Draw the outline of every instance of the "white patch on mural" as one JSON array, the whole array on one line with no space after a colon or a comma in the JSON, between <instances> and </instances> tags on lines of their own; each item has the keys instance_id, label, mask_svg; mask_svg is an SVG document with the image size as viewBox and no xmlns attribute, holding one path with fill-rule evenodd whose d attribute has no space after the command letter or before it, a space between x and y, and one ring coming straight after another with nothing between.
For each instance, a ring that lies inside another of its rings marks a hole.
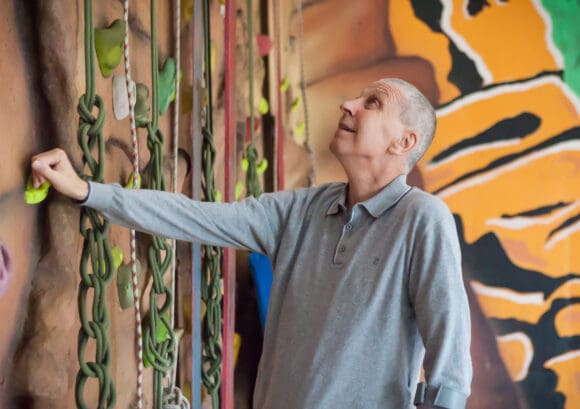
<instances>
[{"instance_id":1,"label":"white patch on mural","mask_svg":"<svg viewBox=\"0 0 580 409\"><path fill-rule=\"evenodd\" d=\"M521 216L510 218L495 218L486 220L486 225L499 227L512 230L520 230L537 225L548 225L554 223L559 219L563 218L567 215L580 207L580 202L574 202L547 215L539 216Z\"/></svg>"},{"instance_id":2,"label":"white patch on mural","mask_svg":"<svg viewBox=\"0 0 580 409\"><path fill-rule=\"evenodd\" d=\"M441 118L462 109L471 104L488 99L491 99L500 95L519 92L528 91L534 88L549 84L559 87L572 103L575 108L578 115L580 115L580 99L557 75L548 75L537 78L521 82L504 84L487 89L480 90L459 98L455 100L448 105L441 108L436 109L437 118Z\"/></svg>"},{"instance_id":3,"label":"white patch on mural","mask_svg":"<svg viewBox=\"0 0 580 409\"><path fill-rule=\"evenodd\" d=\"M489 286L473 279L470 284L475 293L479 295L502 299L511 302L518 304L544 305L544 294L541 292L521 293L511 289L499 287Z\"/></svg>"},{"instance_id":4,"label":"white patch on mural","mask_svg":"<svg viewBox=\"0 0 580 409\"><path fill-rule=\"evenodd\" d=\"M441 191L436 195L443 199L469 188L491 181L507 173L524 166L529 166L534 161L553 154L570 151L580 151L580 141L575 140L560 143L545 149L524 156L497 168L453 185Z\"/></svg>"},{"instance_id":5,"label":"white patch on mural","mask_svg":"<svg viewBox=\"0 0 580 409\"><path fill-rule=\"evenodd\" d=\"M559 231L555 234L548 240L544 246L546 250L550 250L559 242L568 238L576 232L580 231L580 219L573 224L566 227Z\"/></svg>"},{"instance_id":6,"label":"white patch on mural","mask_svg":"<svg viewBox=\"0 0 580 409\"><path fill-rule=\"evenodd\" d=\"M488 150L498 148L506 147L519 144L522 138L517 137L509 140L499 141L495 141L479 144L478 145L463 149L457 152L442 160L435 163L431 162L425 165L425 171L431 171L441 166L465 156L475 153L479 153Z\"/></svg>"},{"instance_id":7,"label":"white patch on mural","mask_svg":"<svg viewBox=\"0 0 580 409\"><path fill-rule=\"evenodd\" d=\"M565 66L565 62L560 50L555 44L553 40L553 25L552 20L548 12L544 8L541 4L541 0L532 0L532 4L536 9L538 13L543 20L546 28L545 33L545 42L547 47L554 59L557 66L562 70Z\"/></svg>"},{"instance_id":8,"label":"white patch on mural","mask_svg":"<svg viewBox=\"0 0 580 409\"><path fill-rule=\"evenodd\" d=\"M513 381L515 382L520 381L526 378L527 376L534 352L532 343L528 336L522 332L514 332L506 335L498 336L497 339L498 343L507 342L511 342L515 341L520 343L524 348L525 353L523 362L519 372L513 375Z\"/></svg>"}]
</instances>

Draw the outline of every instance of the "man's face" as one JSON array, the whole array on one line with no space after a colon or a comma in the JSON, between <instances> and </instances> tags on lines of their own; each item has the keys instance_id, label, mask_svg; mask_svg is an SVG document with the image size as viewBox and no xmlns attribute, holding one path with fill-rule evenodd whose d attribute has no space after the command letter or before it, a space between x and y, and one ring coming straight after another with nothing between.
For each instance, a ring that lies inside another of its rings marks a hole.
<instances>
[{"instance_id":1,"label":"man's face","mask_svg":"<svg viewBox=\"0 0 580 409\"><path fill-rule=\"evenodd\" d=\"M388 148L402 138L406 128L400 120L400 102L404 97L403 93L395 86L385 82L379 81L370 84L364 89L359 97L344 102L340 107L342 114L333 139L330 144L330 150L336 155L339 160L351 157L364 158L370 160L378 158L385 158L388 153Z\"/></svg>"}]
</instances>

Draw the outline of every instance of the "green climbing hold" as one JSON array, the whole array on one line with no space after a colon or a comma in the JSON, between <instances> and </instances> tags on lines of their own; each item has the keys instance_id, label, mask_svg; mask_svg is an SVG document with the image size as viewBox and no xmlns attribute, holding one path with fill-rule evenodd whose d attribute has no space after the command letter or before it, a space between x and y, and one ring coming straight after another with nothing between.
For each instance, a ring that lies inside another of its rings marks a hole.
<instances>
[{"instance_id":1,"label":"green climbing hold","mask_svg":"<svg viewBox=\"0 0 580 409\"><path fill-rule=\"evenodd\" d=\"M148 123L148 113L150 109L148 98L149 96L149 91L146 85L137 82L136 87L136 101L134 109L136 125L138 127L146 127Z\"/></svg>"},{"instance_id":2,"label":"green climbing hold","mask_svg":"<svg viewBox=\"0 0 580 409\"><path fill-rule=\"evenodd\" d=\"M260 113L260 114L264 115L268 113L269 111L269 104L267 100L263 97L262 97L260 101L258 109Z\"/></svg>"},{"instance_id":3,"label":"green climbing hold","mask_svg":"<svg viewBox=\"0 0 580 409\"><path fill-rule=\"evenodd\" d=\"M156 343L160 344L166 340L169 337L170 331L165 322L170 323L169 314L167 311L166 313L158 317L155 324L156 327L155 332ZM155 357L152 351L149 351L148 342L144 342L143 357L143 363L146 368L153 366L151 362L155 360ZM148 334L148 331L143 330L143 334ZM146 320L143 322L147 322L151 320Z\"/></svg>"},{"instance_id":4,"label":"green climbing hold","mask_svg":"<svg viewBox=\"0 0 580 409\"><path fill-rule=\"evenodd\" d=\"M168 57L159 73L159 114L162 115L166 112L171 102L175 99L176 87L175 74L176 76L176 64L174 59Z\"/></svg>"},{"instance_id":5,"label":"green climbing hold","mask_svg":"<svg viewBox=\"0 0 580 409\"><path fill-rule=\"evenodd\" d=\"M289 87L290 83L289 79L286 77L284 77L280 85L280 90L282 93L286 92Z\"/></svg>"},{"instance_id":6,"label":"green climbing hold","mask_svg":"<svg viewBox=\"0 0 580 409\"><path fill-rule=\"evenodd\" d=\"M300 97L296 97L292 103L291 106L291 111L295 111L299 106L301 101Z\"/></svg>"},{"instance_id":7,"label":"green climbing hold","mask_svg":"<svg viewBox=\"0 0 580 409\"><path fill-rule=\"evenodd\" d=\"M123 261L124 256L121 248L117 246L116 246L111 249L114 265L114 269L117 270L121 265Z\"/></svg>"},{"instance_id":8,"label":"green climbing hold","mask_svg":"<svg viewBox=\"0 0 580 409\"><path fill-rule=\"evenodd\" d=\"M123 55L123 51L125 31L125 24L123 20L117 19L108 28L102 29L94 29L94 41L95 49L99 65L102 75L106 78L112 74L112 70L117 67L121 60Z\"/></svg>"},{"instance_id":9,"label":"green climbing hold","mask_svg":"<svg viewBox=\"0 0 580 409\"><path fill-rule=\"evenodd\" d=\"M126 264L118 267L116 286L117 284L117 291L120 304L122 309L127 309L133 306L134 302L134 298L132 282L132 268L131 264ZM139 277L141 274L141 266L139 260L136 260L136 264L137 274Z\"/></svg>"},{"instance_id":10,"label":"green climbing hold","mask_svg":"<svg viewBox=\"0 0 580 409\"><path fill-rule=\"evenodd\" d=\"M42 184L39 188L34 188L31 177L28 177L25 193L25 200L27 204L36 204L42 202L47 197L51 184L47 181Z\"/></svg>"},{"instance_id":11,"label":"green climbing hold","mask_svg":"<svg viewBox=\"0 0 580 409\"><path fill-rule=\"evenodd\" d=\"M238 181L235 186L235 200L240 200L244 192L245 188L244 184L242 182Z\"/></svg>"},{"instance_id":12,"label":"green climbing hold","mask_svg":"<svg viewBox=\"0 0 580 409\"><path fill-rule=\"evenodd\" d=\"M268 167L268 160L265 158L263 158L257 166L257 173L260 174L264 174Z\"/></svg>"},{"instance_id":13,"label":"green climbing hold","mask_svg":"<svg viewBox=\"0 0 580 409\"><path fill-rule=\"evenodd\" d=\"M127 189L133 189L134 177L134 173L133 171L130 175L128 180L124 187ZM141 176L139 173L136 180L136 189L140 189L141 187Z\"/></svg>"}]
</instances>

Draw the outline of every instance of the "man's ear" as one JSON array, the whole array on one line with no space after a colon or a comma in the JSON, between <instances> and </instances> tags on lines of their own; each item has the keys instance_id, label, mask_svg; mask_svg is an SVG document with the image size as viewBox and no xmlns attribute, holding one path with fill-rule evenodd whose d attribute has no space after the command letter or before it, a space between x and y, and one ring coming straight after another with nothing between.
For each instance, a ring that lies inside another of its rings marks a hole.
<instances>
[{"instance_id":1,"label":"man's ear","mask_svg":"<svg viewBox=\"0 0 580 409\"><path fill-rule=\"evenodd\" d=\"M403 135L399 140L395 141L389 146L388 150L391 154L398 155L402 155L406 154L410 151L417 145L418 141L418 137L415 131L410 129L406 129Z\"/></svg>"}]
</instances>

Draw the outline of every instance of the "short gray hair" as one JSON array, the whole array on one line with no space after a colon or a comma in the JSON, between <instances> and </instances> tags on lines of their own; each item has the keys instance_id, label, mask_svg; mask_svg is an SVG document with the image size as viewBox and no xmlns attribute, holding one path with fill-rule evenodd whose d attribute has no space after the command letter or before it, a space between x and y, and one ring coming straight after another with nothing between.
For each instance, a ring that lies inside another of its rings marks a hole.
<instances>
[{"instance_id":1,"label":"short gray hair","mask_svg":"<svg viewBox=\"0 0 580 409\"><path fill-rule=\"evenodd\" d=\"M413 130L417 134L418 140L417 144L409 154L407 165L407 172L410 172L417 162L422 158L432 142L436 127L436 116L435 111L432 105L424 95L413 85L403 80L396 78L385 78L380 81L395 86L403 92L404 98L400 103L401 111L400 118L402 123Z\"/></svg>"}]
</instances>

